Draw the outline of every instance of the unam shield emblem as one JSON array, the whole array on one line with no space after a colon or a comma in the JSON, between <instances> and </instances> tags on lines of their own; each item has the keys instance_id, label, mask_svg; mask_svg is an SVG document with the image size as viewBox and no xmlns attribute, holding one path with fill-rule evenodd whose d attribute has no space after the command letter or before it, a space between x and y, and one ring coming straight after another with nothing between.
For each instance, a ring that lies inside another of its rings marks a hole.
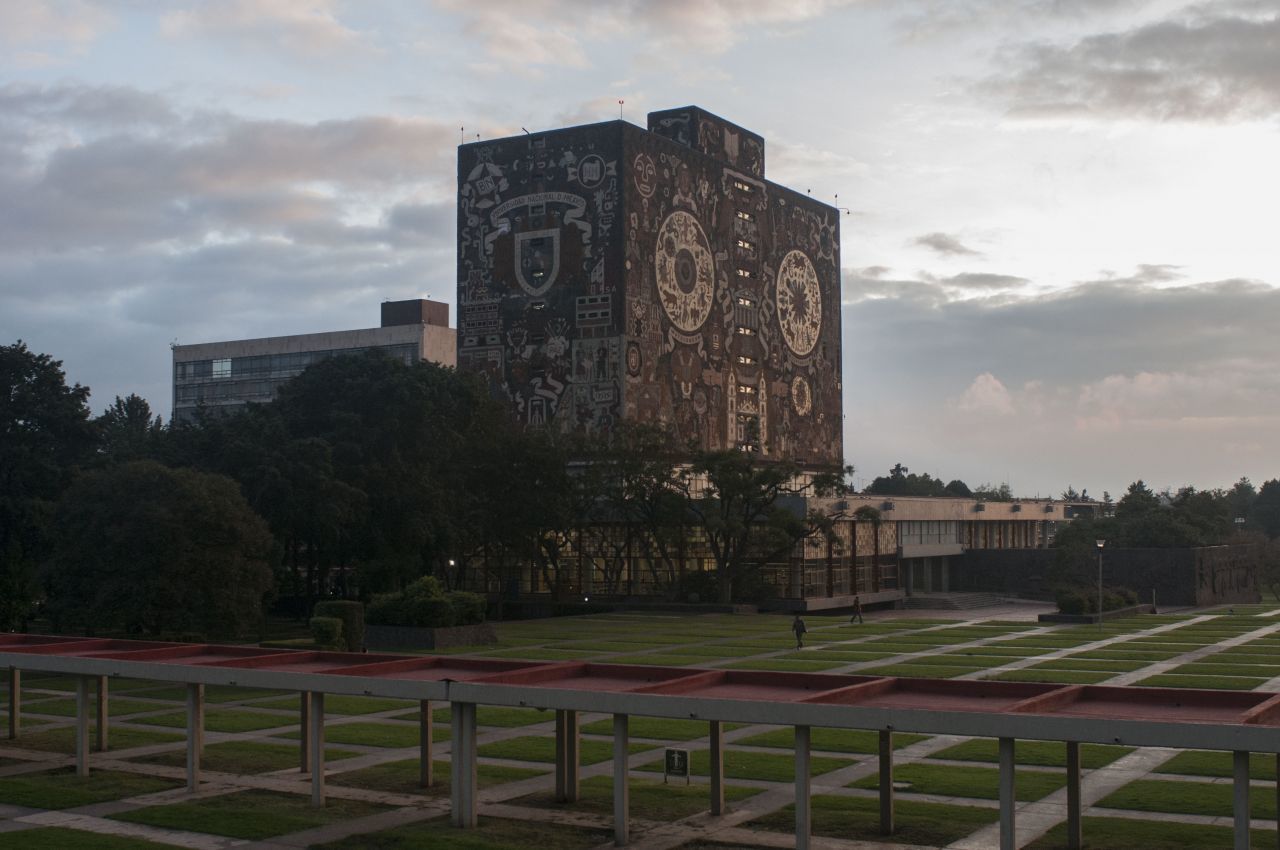
<instances>
[{"instance_id":1,"label":"unam shield emblem","mask_svg":"<svg viewBox=\"0 0 1280 850\"><path fill-rule=\"evenodd\" d=\"M549 289L556 279L560 266L560 228L521 232L515 234L515 273L518 281L522 288L531 295L541 295Z\"/></svg>"}]
</instances>

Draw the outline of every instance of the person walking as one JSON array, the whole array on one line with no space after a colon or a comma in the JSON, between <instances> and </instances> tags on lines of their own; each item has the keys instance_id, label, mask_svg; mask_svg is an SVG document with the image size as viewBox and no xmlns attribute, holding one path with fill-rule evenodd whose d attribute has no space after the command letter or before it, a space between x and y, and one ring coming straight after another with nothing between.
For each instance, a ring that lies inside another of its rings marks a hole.
<instances>
[{"instance_id":1,"label":"person walking","mask_svg":"<svg viewBox=\"0 0 1280 850\"><path fill-rule=\"evenodd\" d=\"M850 622L851 624L855 621L860 624L864 622L863 618L862 607L859 596L855 594L853 602L853 610Z\"/></svg>"},{"instance_id":2,"label":"person walking","mask_svg":"<svg viewBox=\"0 0 1280 850\"><path fill-rule=\"evenodd\" d=\"M791 625L791 629L794 633L796 638L797 644L796 649L803 649L803 636L807 631L807 627L797 612Z\"/></svg>"}]
</instances>

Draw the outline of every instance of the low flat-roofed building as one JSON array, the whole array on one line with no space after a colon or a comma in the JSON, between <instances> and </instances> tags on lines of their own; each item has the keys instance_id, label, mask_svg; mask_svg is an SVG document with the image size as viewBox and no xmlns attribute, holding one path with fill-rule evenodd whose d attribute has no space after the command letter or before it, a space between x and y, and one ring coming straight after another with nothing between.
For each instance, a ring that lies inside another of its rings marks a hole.
<instances>
[{"instance_id":1,"label":"low flat-roofed building","mask_svg":"<svg viewBox=\"0 0 1280 850\"><path fill-rule=\"evenodd\" d=\"M173 421L191 421L201 407L210 412L227 412L251 403L265 403L274 399L279 387L314 363L335 356L378 350L407 363L426 360L449 366L456 365L456 331L449 327L449 305L424 299L382 302L380 327L173 346Z\"/></svg>"}]
</instances>

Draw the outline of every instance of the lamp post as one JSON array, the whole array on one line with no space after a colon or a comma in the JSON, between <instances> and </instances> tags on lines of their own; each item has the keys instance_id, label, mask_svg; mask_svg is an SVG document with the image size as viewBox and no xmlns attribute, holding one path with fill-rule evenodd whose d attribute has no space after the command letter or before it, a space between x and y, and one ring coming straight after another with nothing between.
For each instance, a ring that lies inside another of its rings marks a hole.
<instances>
[{"instance_id":1,"label":"lamp post","mask_svg":"<svg viewBox=\"0 0 1280 850\"><path fill-rule=\"evenodd\" d=\"M1103 620L1102 616L1103 604L1103 585L1102 580L1103 550L1106 541L1103 539L1096 539L1096 545L1098 552L1098 602L1097 609L1099 630L1101 631Z\"/></svg>"}]
</instances>

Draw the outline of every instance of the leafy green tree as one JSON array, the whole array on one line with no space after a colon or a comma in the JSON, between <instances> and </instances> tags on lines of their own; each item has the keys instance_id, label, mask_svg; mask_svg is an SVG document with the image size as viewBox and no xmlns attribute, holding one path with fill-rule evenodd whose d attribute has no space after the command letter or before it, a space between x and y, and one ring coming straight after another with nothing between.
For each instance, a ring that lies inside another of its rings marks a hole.
<instances>
[{"instance_id":1,"label":"leafy green tree","mask_svg":"<svg viewBox=\"0 0 1280 850\"><path fill-rule=\"evenodd\" d=\"M958 497L963 497L967 498L973 496L973 492L963 480L955 479L946 484L944 491L944 495Z\"/></svg>"},{"instance_id":2,"label":"leafy green tree","mask_svg":"<svg viewBox=\"0 0 1280 850\"><path fill-rule=\"evenodd\" d=\"M1232 519L1239 518L1249 519L1255 501L1258 494L1256 489L1248 477L1241 477L1227 493L1227 499Z\"/></svg>"},{"instance_id":3,"label":"leafy green tree","mask_svg":"<svg viewBox=\"0 0 1280 850\"><path fill-rule=\"evenodd\" d=\"M1250 516L1251 524L1263 531L1267 536L1273 540L1280 536L1280 480L1272 479L1263 483L1253 504Z\"/></svg>"},{"instance_id":4,"label":"leafy green tree","mask_svg":"<svg viewBox=\"0 0 1280 850\"><path fill-rule=\"evenodd\" d=\"M1010 487L1007 483L1003 483L996 485L985 483L973 490L973 496L984 501L995 502L1009 502L1013 500L1013 495Z\"/></svg>"},{"instance_id":5,"label":"leafy green tree","mask_svg":"<svg viewBox=\"0 0 1280 850\"><path fill-rule=\"evenodd\" d=\"M264 600L272 588L270 563L272 539L265 523L247 504L234 480L190 469L174 470L152 461L133 461L86 474L67 491L59 505L54 525L56 543L44 568L48 612L57 628L160 636L192 633L222 637L242 635L260 623Z\"/></svg>"},{"instance_id":6,"label":"leafy green tree","mask_svg":"<svg viewBox=\"0 0 1280 850\"><path fill-rule=\"evenodd\" d=\"M32 353L21 340L10 346L0 346L0 630L22 626L38 596L37 565L47 554L51 543L50 522L54 504L82 466L90 460L96 440L87 403L90 390L77 384L68 388L60 363L47 355Z\"/></svg>"},{"instance_id":7,"label":"leafy green tree","mask_svg":"<svg viewBox=\"0 0 1280 850\"><path fill-rule=\"evenodd\" d=\"M1160 501L1156 494L1140 479L1129 485L1125 495L1117 502L1115 514L1118 519L1128 519L1160 509Z\"/></svg>"},{"instance_id":8,"label":"leafy green tree","mask_svg":"<svg viewBox=\"0 0 1280 850\"><path fill-rule=\"evenodd\" d=\"M164 434L161 417L153 415L148 402L134 393L124 398L117 396L111 406L95 421L99 434L99 454L110 461L119 462L155 457Z\"/></svg>"},{"instance_id":9,"label":"leafy green tree","mask_svg":"<svg viewBox=\"0 0 1280 850\"><path fill-rule=\"evenodd\" d=\"M927 473L922 474L910 473L908 468L899 463L890 470L890 475L876 477L867 488L865 492L876 495L911 496L939 496L948 495L942 482Z\"/></svg>"},{"instance_id":10,"label":"leafy green tree","mask_svg":"<svg viewBox=\"0 0 1280 850\"><path fill-rule=\"evenodd\" d=\"M752 577L764 561L789 552L801 539L829 528L833 518L804 509L801 497L806 488L798 481L799 468L789 463L759 463L749 451L729 450L695 452L691 465L682 475L680 484L688 513L704 535L716 564L717 586L720 603L732 602L735 586ZM845 469L816 476L810 485L815 495L824 496L844 492Z\"/></svg>"}]
</instances>

